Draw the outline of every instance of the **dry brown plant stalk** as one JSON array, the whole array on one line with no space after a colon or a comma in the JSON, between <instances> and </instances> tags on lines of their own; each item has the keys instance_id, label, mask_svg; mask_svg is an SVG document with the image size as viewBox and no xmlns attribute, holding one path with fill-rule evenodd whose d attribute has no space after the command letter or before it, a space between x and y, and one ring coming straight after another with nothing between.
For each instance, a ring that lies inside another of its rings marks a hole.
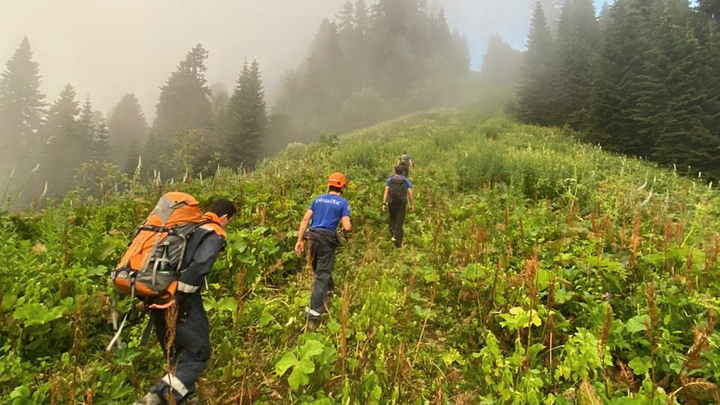
<instances>
[{"instance_id":1,"label":"dry brown plant stalk","mask_svg":"<svg viewBox=\"0 0 720 405\"><path fill-rule=\"evenodd\" d=\"M636 264L638 248L639 248L641 240L640 231L641 218L641 214L637 213L633 220L632 230L631 243L630 249L632 254L630 263L631 267L635 267Z\"/></svg>"},{"instance_id":2,"label":"dry brown plant stalk","mask_svg":"<svg viewBox=\"0 0 720 405\"><path fill-rule=\"evenodd\" d=\"M611 305L608 305L605 316L600 344L600 355L602 371L602 375L605 387L606 394L609 398L609 387L607 375L607 370L605 366L605 362L606 348L610 333L611 329L613 314L613 310Z\"/></svg>"},{"instance_id":3,"label":"dry brown plant stalk","mask_svg":"<svg viewBox=\"0 0 720 405\"><path fill-rule=\"evenodd\" d=\"M345 283L343 288L342 299L342 304L340 316L340 324L341 328L340 333L340 344L341 366L340 366L342 375L345 375L345 370L347 354L347 345L346 338L348 322L348 316L350 297L349 288L349 284Z\"/></svg>"},{"instance_id":4,"label":"dry brown plant stalk","mask_svg":"<svg viewBox=\"0 0 720 405\"><path fill-rule=\"evenodd\" d=\"M174 357L174 345L176 334L176 324L178 316L178 305L172 305L165 310L166 334L166 372L171 375L175 376L175 364L171 364ZM168 398L166 399L170 405L176 405L175 399L171 388L168 391Z\"/></svg>"}]
</instances>

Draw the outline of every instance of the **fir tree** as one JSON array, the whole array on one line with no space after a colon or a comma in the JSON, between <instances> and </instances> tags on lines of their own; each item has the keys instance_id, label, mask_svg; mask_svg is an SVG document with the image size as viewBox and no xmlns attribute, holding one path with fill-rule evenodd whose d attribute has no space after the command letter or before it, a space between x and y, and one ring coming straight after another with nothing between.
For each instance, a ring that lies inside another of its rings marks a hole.
<instances>
[{"instance_id":1,"label":"fir tree","mask_svg":"<svg viewBox=\"0 0 720 405\"><path fill-rule=\"evenodd\" d=\"M612 6L604 40L594 64L594 80L591 99L592 121L597 134L595 140L601 141L611 150L638 156L647 156L652 148L652 139L645 135L640 135L643 131L642 120L638 114L652 113L653 109L647 110L648 106L655 103L652 99L658 90L658 77L655 73L645 74L653 67L644 63L645 54L649 51L652 34L651 18L652 12L650 5L640 0L620 0Z\"/></svg>"},{"instance_id":2,"label":"fir tree","mask_svg":"<svg viewBox=\"0 0 720 405\"><path fill-rule=\"evenodd\" d=\"M367 35L370 25L370 19L367 5L365 0L358 0L355 2L354 13L354 24L358 32L363 36Z\"/></svg>"},{"instance_id":3,"label":"fir tree","mask_svg":"<svg viewBox=\"0 0 720 405\"><path fill-rule=\"evenodd\" d=\"M686 3L677 1L668 1L659 12L660 21L654 35L654 50L651 55L660 61L659 65L664 74L662 82L666 89L665 104L646 126L653 129L659 134L654 145L652 156L657 161L667 164L679 163L683 166L690 166L692 170L716 175L720 175L720 143L704 123L705 114L704 107L712 95L705 92L704 88L708 83L704 81L705 67L703 63L707 61L701 54L702 49L690 28L693 17Z\"/></svg>"},{"instance_id":4,"label":"fir tree","mask_svg":"<svg viewBox=\"0 0 720 405\"><path fill-rule=\"evenodd\" d=\"M553 123L553 108L552 101L553 97L552 70L553 53L552 48L552 37L541 4L537 2L528 36L527 49L524 59L522 76L518 93L518 118L526 122L547 125Z\"/></svg>"},{"instance_id":5,"label":"fir tree","mask_svg":"<svg viewBox=\"0 0 720 405\"><path fill-rule=\"evenodd\" d=\"M24 37L20 45L10 60L8 60L5 69L0 77L0 150L5 151L15 151L10 155L3 156L3 160L11 159L16 163L29 161L33 167L39 158L38 151L42 143L41 130L46 113L44 100L45 96L40 91L41 78L37 62L33 61L31 48L28 38Z\"/></svg>"},{"instance_id":6,"label":"fir tree","mask_svg":"<svg viewBox=\"0 0 720 405\"><path fill-rule=\"evenodd\" d=\"M204 63L208 56L208 52L199 43L187 53L185 60L181 61L176 71L172 73L170 77L161 89L151 133L151 140L149 148L158 153L165 151L172 152L175 135L180 131L191 129L209 129L212 124L212 107L210 99L210 94L205 77L206 67ZM167 156L172 153L162 153ZM150 154L150 158L157 155Z\"/></svg>"},{"instance_id":7,"label":"fir tree","mask_svg":"<svg viewBox=\"0 0 720 405\"><path fill-rule=\"evenodd\" d=\"M88 96L81 110L78 122L78 141L80 145L85 145L85 147L78 150L80 151L89 152L92 148L92 143L94 140L97 129L95 123L94 114L91 101Z\"/></svg>"},{"instance_id":8,"label":"fir tree","mask_svg":"<svg viewBox=\"0 0 720 405\"><path fill-rule=\"evenodd\" d=\"M589 101L592 88L592 82L591 63L599 41L599 32L594 8L591 0L569 0L563 9L559 23L557 40L555 45L556 59L557 66L554 72L554 100L553 117L556 124L568 123L575 128L579 128L588 124L589 118Z\"/></svg>"},{"instance_id":9,"label":"fir tree","mask_svg":"<svg viewBox=\"0 0 720 405\"><path fill-rule=\"evenodd\" d=\"M74 88L68 84L62 90L58 99L51 106L48 112L47 124L44 128L48 142L44 148L44 155L41 166L42 180L48 182L50 195L60 196L71 188L76 169L84 163L90 149L88 144L84 142L84 135L78 122L80 111Z\"/></svg>"},{"instance_id":10,"label":"fir tree","mask_svg":"<svg viewBox=\"0 0 720 405\"><path fill-rule=\"evenodd\" d=\"M112 153L112 147L110 142L109 131L107 126L104 120L102 120L96 125L96 129L92 143L91 159L100 163L109 163Z\"/></svg>"},{"instance_id":11,"label":"fir tree","mask_svg":"<svg viewBox=\"0 0 720 405\"><path fill-rule=\"evenodd\" d=\"M498 35L492 35L488 42L486 53L484 57L480 74L480 78L483 94L490 94L494 96L501 96L509 93L514 89L523 61L523 55L520 51L515 50Z\"/></svg>"},{"instance_id":12,"label":"fir tree","mask_svg":"<svg viewBox=\"0 0 720 405\"><path fill-rule=\"evenodd\" d=\"M717 19L715 20L720 20L720 0L697 0L698 9L705 13L712 18Z\"/></svg>"},{"instance_id":13,"label":"fir tree","mask_svg":"<svg viewBox=\"0 0 720 405\"><path fill-rule=\"evenodd\" d=\"M250 65L246 62L237 83L237 86L230 100L226 113L222 142L223 146L223 152L226 164L232 167L241 167L249 169L253 169L259 160L265 147L264 143L267 124L266 108L259 66L256 60Z\"/></svg>"},{"instance_id":14,"label":"fir tree","mask_svg":"<svg viewBox=\"0 0 720 405\"><path fill-rule=\"evenodd\" d=\"M352 32L355 28L354 21L355 17L354 12L354 7L352 2L348 1L344 3L343 8L339 15L337 16L338 22L337 26L339 33L348 32Z\"/></svg>"},{"instance_id":15,"label":"fir tree","mask_svg":"<svg viewBox=\"0 0 720 405\"><path fill-rule=\"evenodd\" d=\"M148 131L147 123L141 107L137 98L134 93L126 93L113 109L107 122L108 129L112 153L111 161L115 163L118 167L126 167L126 163L129 159L134 162L132 169L129 173L133 172L137 163L140 145L144 145L147 139Z\"/></svg>"}]
</instances>

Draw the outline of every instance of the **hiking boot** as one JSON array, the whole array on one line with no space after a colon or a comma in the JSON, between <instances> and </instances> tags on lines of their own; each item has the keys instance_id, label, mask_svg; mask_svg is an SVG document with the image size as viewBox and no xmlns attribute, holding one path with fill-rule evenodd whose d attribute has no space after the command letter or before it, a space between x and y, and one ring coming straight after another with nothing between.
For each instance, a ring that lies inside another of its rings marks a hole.
<instances>
[{"instance_id":1,"label":"hiking boot","mask_svg":"<svg viewBox=\"0 0 720 405\"><path fill-rule=\"evenodd\" d=\"M161 397L154 393L148 393L142 398L130 405L162 405L162 401Z\"/></svg>"},{"instance_id":2,"label":"hiking boot","mask_svg":"<svg viewBox=\"0 0 720 405\"><path fill-rule=\"evenodd\" d=\"M320 320L318 319L308 319L307 324L307 331L309 332L313 332L317 329L320 324Z\"/></svg>"}]
</instances>

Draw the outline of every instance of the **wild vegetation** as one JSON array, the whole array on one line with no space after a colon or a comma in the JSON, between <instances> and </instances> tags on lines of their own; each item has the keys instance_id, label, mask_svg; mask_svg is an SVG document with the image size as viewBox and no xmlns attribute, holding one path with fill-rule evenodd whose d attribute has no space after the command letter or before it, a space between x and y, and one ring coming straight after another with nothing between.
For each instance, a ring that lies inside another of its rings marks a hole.
<instances>
[{"instance_id":1,"label":"wild vegetation","mask_svg":"<svg viewBox=\"0 0 720 405\"><path fill-rule=\"evenodd\" d=\"M574 140L572 132L517 124L502 118L489 119L472 112L437 111L410 116L311 145L293 144L249 175L223 169L211 177L144 186L134 178L118 190L105 188L99 199L81 189L44 211L0 216L0 399L7 404L126 404L142 395L152 381L164 374L161 349L140 347L140 336L146 320L127 298L117 301L118 310L132 313L121 343L111 355L103 352L112 335L108 276L132 233L164 190L178 189L192 193L205 204L218 195L233 199L242 207L229 232L228 245L210 276L204 296L211 324L212 359L200 383L200 393L208 404L467 404L490 403L537 404L649 404L718 402L720 394L720 329L715 325L719 302L720 200L715 187L639 160L613 155ZM345 172L355 228L338 255L335 271L337 291L329 303L329 316L314 333L305 332L302 312L308 301L312 280L306 260L292 252L297 225L311 196L324 192L324 178L335 169ZM392 248L381 209L382 183L399 153L406 148L413 157L416 210L406 221L406 243L401 250Z\"/></svg>"}]
</instances>

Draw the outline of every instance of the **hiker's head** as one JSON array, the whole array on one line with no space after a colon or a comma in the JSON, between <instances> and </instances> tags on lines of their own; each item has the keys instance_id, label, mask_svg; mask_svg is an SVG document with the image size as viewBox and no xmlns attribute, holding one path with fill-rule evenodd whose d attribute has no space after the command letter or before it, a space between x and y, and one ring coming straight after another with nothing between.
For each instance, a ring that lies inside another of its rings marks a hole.
<instances>
[{"instance_id":1,"label":"hiker's head","mask_svg":"<svg viewBox=\"0 0 720 405\"><path fill-rule=\"evenodd\" d=\"M346 180L343 174L339 172L334 172L336 173L331 174L329 178L327 183L329 191L334 192L341 193L346 185Z\"/></svg>"},{"instance_id":2,"label":"hiker's head","mask_svg":"<svg viewBox=\"0 0 720 405\"><path fill-rule=\"evenodd\" d=\"M233 218L236 214L237 210L233 202L229 200L225 199L215 199L211 204L208 211L214 213L220 220L220 224L224 229Z\"/></svg>"},{"instance_id":3,"label":"hiker's head","mask_svg":"<svg viewBox=\"0 0 720 405\"><path fill-rule=\"evenodd\" d=\"M402 166L398 165L396 167L395 165L394 171L396 175L401 175L403 173L404 169Z\"/></svg>"}]
</instances>

